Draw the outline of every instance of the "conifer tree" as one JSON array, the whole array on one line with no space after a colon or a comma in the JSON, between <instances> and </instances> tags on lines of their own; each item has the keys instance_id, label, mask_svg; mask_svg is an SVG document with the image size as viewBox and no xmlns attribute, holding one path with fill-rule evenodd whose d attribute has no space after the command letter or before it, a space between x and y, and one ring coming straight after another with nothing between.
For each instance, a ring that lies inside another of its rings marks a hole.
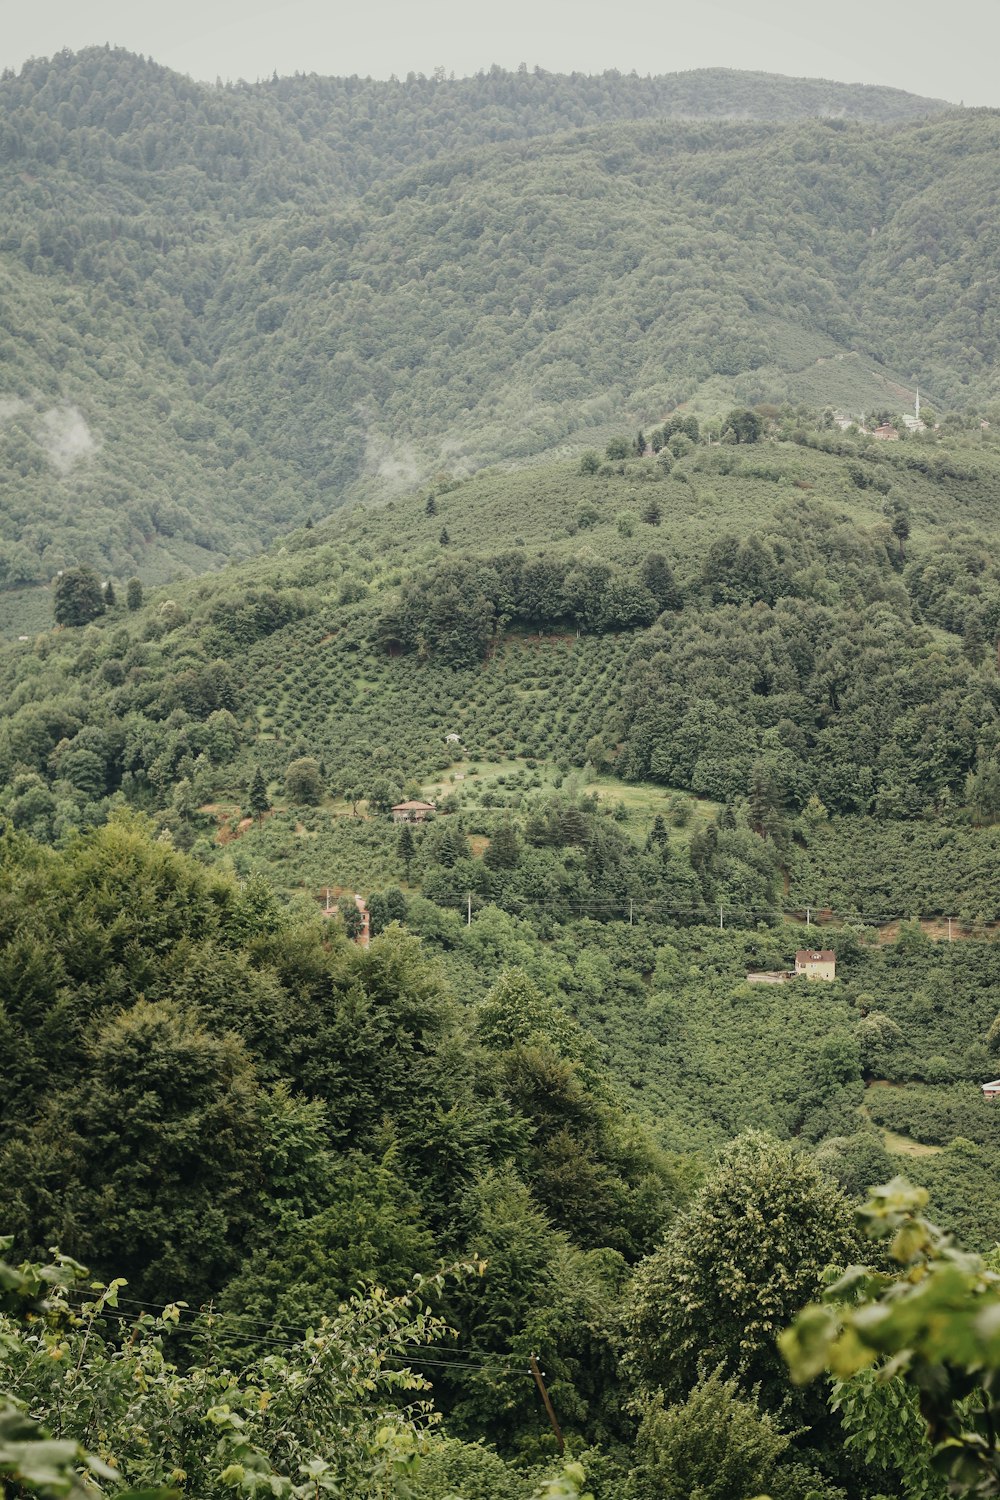
<instances>
[{"instance_id":1,"label":"conifer tree","mask_svg":"<svg viewBox=\"0 0 1000 1500\"><path fill-rule=\"evenodd\" d=\"M144 592L142 582L137 576L128 580L126 591L126 607L131 612L137 611L142 607Z\"/></svg>"},{"instance_id":2,"label":"conifer tree","mask_svg":"<svg viewBox=\"0 0 1000 1500\"><path fill-rule=\"evenodd\" d=\"M270 803L267 790L267 785L260 767L256 766L249 793L249 804L251 815L261 822L264 813L270 809Z\"/></svg>"},{"instance_id":3,"label":"conifer tree","mask_svg":"<svg viewBox=\"0 0 1000 1500\"><path fill-rule=\"evenodd\" d=\"M504 821L495 832L483 857L488 869L516 869L520 855L520 846L515 829L509 821Z\"/></svg>"},{"instance_id":4,"label":"conifer tree","mask_svg":"<svg viewBox=\"0 0 1000 1500\"><path fill-rule=\"evenodd\" d=\"M657 814L650 832L647 838L646 845L647 853L655 848L666 849L668 845L668 833L664 819L661 814Z\"/></svg>"},{"instance_id":5,"label":"conifer tree","mask_svg":"<svg viewBox=\"0 0 1000 1500\"><path fill-rule=\"evenodd\" d=\"M659 552L647 554L640 569L640 580L653 596L661 610L675 610L681 608L682 598L666 556Z\"/></svg>"},{"instance_id":6,"label":"conifer tree","mask_svg":"<svg viewBox=\"0 0 1000 1500\"><path fill-rule=\"evenodd\" d=\"M397 852L404 865L407 877L409 880L410 869L415 850L415 844L412 831L409 822L403 822L400 827L397 843Z\"/></svg>"},{"instance_id":7,"label":"conifer tree","mask_svg":"<svg viewBox=\"0 0 1000 1500\"><path fill-rule=\"evenodd\" d=\"M562 814L560 821L560 834L563 843L569 845L582 845L586 842L588 830L587 821L583 813L578 807L570 806Z\"/></svg>"}]
</instances>

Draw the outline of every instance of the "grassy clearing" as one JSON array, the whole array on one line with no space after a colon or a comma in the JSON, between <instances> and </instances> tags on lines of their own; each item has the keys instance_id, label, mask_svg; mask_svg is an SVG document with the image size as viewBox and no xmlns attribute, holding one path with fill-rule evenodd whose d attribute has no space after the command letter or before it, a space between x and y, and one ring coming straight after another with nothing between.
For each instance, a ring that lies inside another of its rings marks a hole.
<instances>
[{"instance_id":1,"label":"grassy clearing","mask_svg":"<svg viewBox=\"0 0 1000 1500\"><path fill-rule=\"evenodd\" d=\"M686 845L692 834L707 824L718 813L719 805L706 799L698 799L687 792L649 783L626 784L609 777L600 777L588 782L587 790L594 793L603 801L624 804L627 814L626 823L632 833L644 837L652 827L656 816L662 816L669 825L671 844ZM679 809L684 809L685 823L681 827L670 826Z\"/></svg>"},{"instance_id":2,"label":"grassy clearing","mask_svg":"<svg viewBox=\"0 0 1000 1500\"><path fill-rule=\"evenodd\" d=\"M924 1144L911 1138L888 1129L882 1129L882 1136L886 1148L892 1155L908 1157L926 1157L940 1154L943 1148L938 1146Z\"/></svg>"},{"instance_id":3,"label":"grassy clearing","mask_svg":"<svg viewBox=\"0 0 1000 1500\"><path fill-rule=\"evenodd\" d=\"M718 811L718 804L694 797L686 792L650 783L627 784L608 776L599 776L588 770L563 771L557 763L519 757L488 761L459 760L446 772L422 784L421 796L436 803L455 792L465 804L476 805L484 791L512 791L523 788L526 782L531 790L591 794L604 803L625 807L624 823L634 838L645 839L657 816L662 816L670 828L671 843L682 846L689 842L692 833L705 826ZM680 814L683 826L674 826Z\"/></svg>"}]
</instances>

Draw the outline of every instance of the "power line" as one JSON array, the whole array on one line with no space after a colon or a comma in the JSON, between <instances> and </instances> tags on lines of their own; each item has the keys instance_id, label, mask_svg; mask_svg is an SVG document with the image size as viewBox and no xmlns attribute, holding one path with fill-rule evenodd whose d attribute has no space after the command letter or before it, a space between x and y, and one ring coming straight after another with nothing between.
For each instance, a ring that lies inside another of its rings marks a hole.
<instances>
[{"instance_id":1,"label":"power line","mask_svg":"<svg viewBox=\"0 0 1000 1500\"><path fill-rule=\"evenodd\" d=\"M408 1346L407 1353L386 1353L378 1356L384 1361L449 1369L478 1370L496 1370L504 1365L511 1367L511 1362L519 1362L516 1355L486 1355L486 1360L441 1359L420 1354L421 1346ZM206 1326L193 1326L190 1322L185 1325L194 1336L221 1342L244 1342L250 1345L263 1344L285 1348L299 1348L303 1342L305 1335L299 1338L288 1338L240 1329L227 1330L213 1322ZM177 1306L181 1315L190 1314L193 1319L240 1318L238 1314L213 1313L177 1303L156 1304L135 1299L117 1298L119 1303L127 1303L147 1309L156 1308L161 1312L168 1306ZM113 1306L105 1305L96 1315L124 1326L133 1325L139 1320L118 1312ZM435 1355L447 1352L447 1346L435 1345L426 1346L434 1350ZM481 1351L456 1349L456 1353L485 1353ZM257 1328L274 1326L254 1321ZM79 1304L80 1308L89 1304L84 1301Z\"/></svg>"},{"instance_id":2,"label":"power line","mask_svg":"<svg viewBox=\"0 0 1000 1500\"><path fill-rule=\"evenodd\" d=\"M196 1306L183 1298L154 1301L118 1295L113 1306L109 1303L104 1306L112 1312L120 1305L139 1308L161 1313L168 1307L176 1307L182 1316L202 1317L244 1324L251 1328L265 1330L268 1335L275 1335L276 1321L253 1318L249 1315L225 1309L217 1309L203 1302ZM444 1347L455 1352L479 1356L485 1351L449 1344L445 1346L433 1346L439 1348ZM96 1303L99 1298L87 1299L81 1289L75 1289L74 1295ZM288 1330L299 1337L292 1342L300 1341L305 1336L305 1330Z\"/></svg>"},{"instance_id":3,"label":"power line","mask_svg":"<svg viewBox=\"0 0 1000 1500\"><path fill-rule=\"evenodd\" d=\"M483 906L491 906L514 916L542 911L562 913L567 919L579 916L616 917L627 925L635 925L628 919L643 916L662 920L677 919L688 927L715 926L715 919L706 912L693 913L690 908L680 909L659 903L643 902L631 897L569 901L556 896L520 897L486 896L472 891L472 899L480 898ZM954 913L917 913L911 910L891 912L836 911L827 904L817 903L797 909L770 907L755 908L723 904L723 917L744 922L768 921L793 923L820 928L842 926L851 923L879 926L899 921L952 922L966 927L995 926L1000 918L986 917L981 924L974 920L961 921ZM444 891L427 898L446 909L467 909L470 891ZM806 911L817 915L807 918Z\"/></svg>"}]
</instances>

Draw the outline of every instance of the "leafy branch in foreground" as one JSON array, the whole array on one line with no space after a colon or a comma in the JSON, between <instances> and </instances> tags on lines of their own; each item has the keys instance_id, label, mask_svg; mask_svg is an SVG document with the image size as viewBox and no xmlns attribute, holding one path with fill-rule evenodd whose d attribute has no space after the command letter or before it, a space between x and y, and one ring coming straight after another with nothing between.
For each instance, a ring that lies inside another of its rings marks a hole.
<instances>
[{"instance_id":1,"label":"leafy branch in foreground","mask_svg":"<svg viewBox=\"0 0 1000 1500\"><path fill-rule=\"evenodd\" d=\"M439 1420L426 1395L430 1383L408 1366L416 1351L448 1333L443 1320L427 1311L427 1300L440 1292L448 1273L423 1279L405 1296L391 1297L381 1289L352 1297L305 1336L234 1370L226 1361L225 1328L209 1315L186 1317L183 1303L136 1317L118 1309L121 1282L87 1286L82 1267L60 1258L54 1268L0 1266L0 1387L19 1393L0 1397L0 1475L24 1492L66 1500L112 1494L119 1500L167 1500L180 1489L203 1498L265 1494L280 1500L313 1500L321 1494L381 1497L396 1494L417 1468L425 1432ZM170 1340L183 1336L184 1364L168 1357Z\"/></svg>"},{"instance_id":2,"label":"leafy branch in foreground","mask_svg":"<svg viewBox=\"0 0 1000 1500\"><path fill-rule=\"evenodd\" d=\"M96 1492L91 1480L117 1481L120 1477L111 1466L87 1450L75 1437L52 1436L47 1426L30 1412L27 1404L0 1385L0 1493L7 1494L8 1483L15 1485L17 1494L35 1494L57 1500L84 1500ZM21 1367L17 1352L26 1327L43 1322L49 1310L62 1300L85 1272L75 1261L58 1255L50 1266L26 1265L15 1267L0 1259L0 1371L3 1377ZM169 1500L175 1492L165 1490L140 1492L119 1490L120 1500ZM46 1352L52 1360L63 1357L63 1344L50 1345ZM103 1299L114 1303L118 1286L114 1285L105 1292ZM0 1237L0 1252L8 1252L13 1240ZM73 1374L80 1374L80 1363Z\"/></svg>"},{"instance_id":3,"label":"leafy branch in foreground","mask_svg":"<svg viewBox=\"0 0 1000 1500\"><path fill-rule=\"evenodd\" d=\"M946 1477L951 1495L989 1497L1000 1495L1000 1277L982 1257L961 1251L950 1238L922 1215L929 1195L898 1177L876 1190L858 1214L871 1239L888 1241L888 1254L900 1269L894 1272L854 1265L829 1285L820 1303L807 1306L778 1341L795 1381L803 1383L827 1371L837 1378L833 1404L843 1407L845 1394L859 1377L873 1389L901 1381L916 1394L930 1443L932 1468ZM874 1437L881 1413L870 1403L866 1425L854 1416L848 1423L856 1434L865 1429ZM935 1493L926 1482L921 1493Z\"/></svg>"}]
</instances>

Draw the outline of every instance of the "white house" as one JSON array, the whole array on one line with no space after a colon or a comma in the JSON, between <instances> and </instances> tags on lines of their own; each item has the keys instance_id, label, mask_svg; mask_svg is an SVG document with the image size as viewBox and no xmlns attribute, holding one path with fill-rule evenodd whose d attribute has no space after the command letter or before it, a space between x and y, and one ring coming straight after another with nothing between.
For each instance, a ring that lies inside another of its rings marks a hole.
<instances>
[{"instance_id":1,"label":"white house","mask_svg":"<svg viewBox=\"0 0 1000 1500\"><path fill-rule=\"evenodd\" d=\"M833 950L799 950L795 957L795 975L828 981L834 980L836 976L835 954Z\"/></svg>"}]
</instances>

